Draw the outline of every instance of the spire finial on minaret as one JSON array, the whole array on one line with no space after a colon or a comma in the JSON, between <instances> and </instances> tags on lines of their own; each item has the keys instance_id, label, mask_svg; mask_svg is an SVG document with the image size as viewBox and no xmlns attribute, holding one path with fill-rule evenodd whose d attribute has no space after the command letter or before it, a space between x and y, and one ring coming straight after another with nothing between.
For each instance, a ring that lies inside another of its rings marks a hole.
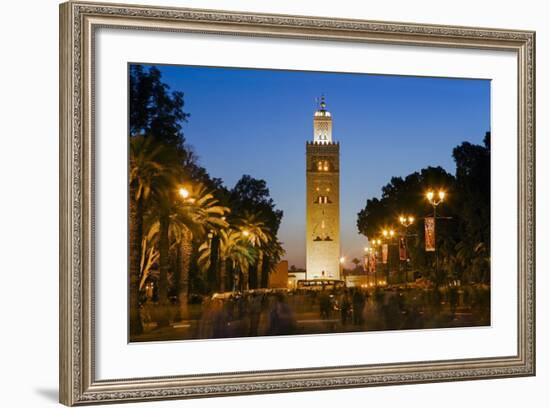
<instances>
[{"instance_id":1,"label":"spire finial on minaret","mask_svg":"<svg viewBox=\"0 0 550 408\"><path fill-rule=\"evenodd\" d=\"M325 111L326 105L325 98L324 94L321 95L320 104L320 109L323 111Z\"/></svg>"}]
</instances>

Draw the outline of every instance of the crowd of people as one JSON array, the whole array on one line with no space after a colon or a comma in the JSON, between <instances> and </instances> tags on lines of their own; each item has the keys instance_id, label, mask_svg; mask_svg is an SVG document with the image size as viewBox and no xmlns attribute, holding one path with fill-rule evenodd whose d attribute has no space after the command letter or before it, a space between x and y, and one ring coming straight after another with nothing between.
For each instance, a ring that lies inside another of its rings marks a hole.
<instances>
[{"instance_id":1,"label":"crowd of people","mask_svg":"<svg viewBox=\"0 0 550 408\"><path fill-rule=\"evenodd\" d=\"M463 289L449 288L445 290L431 290L408 288L367 289L361 288L335 288L316 291L300 290L251 291L243 293L238 292L204 298L200 307L201 311L193 338L216 338L303 334L334 332L433 328L485 325L491 324L489 308L490 298L487 290L467 288Z\"/></svg>"}]
</instances>

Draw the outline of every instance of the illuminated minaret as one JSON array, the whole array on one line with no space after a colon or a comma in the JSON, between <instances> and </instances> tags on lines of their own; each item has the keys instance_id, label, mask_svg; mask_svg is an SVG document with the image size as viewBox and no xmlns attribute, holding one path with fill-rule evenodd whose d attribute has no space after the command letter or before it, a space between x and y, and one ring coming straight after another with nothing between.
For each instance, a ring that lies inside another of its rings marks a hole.
<instances>
[{"instance_id":1,"label":"illuminated minaret","mask_svg":"<svg viewBox=\"0 0 550 408\"><path fill-rule=\"evenodd\" d=\"M308 279L324 278L340 279L340 266L339 262L340 252L339 193L339 143L333 141L332 134L332 115L327 111L324 97L322 97L318 109L314 112L313 125L313 141L306 142L306 267Z\"/></svg>"}]
</instances>

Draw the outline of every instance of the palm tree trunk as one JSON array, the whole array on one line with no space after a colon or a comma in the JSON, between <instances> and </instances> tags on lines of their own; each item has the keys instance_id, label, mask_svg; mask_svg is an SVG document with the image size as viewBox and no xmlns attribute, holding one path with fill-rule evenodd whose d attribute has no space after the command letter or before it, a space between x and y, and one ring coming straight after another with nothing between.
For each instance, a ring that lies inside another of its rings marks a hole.
<instances>
[{"instance_id":1,"label":"palm tree trunk","mask_svg":"<svg viewBox=\"0 0 550 408\"><path fill-rule=\"evenodd\" d=\"M220 259L220 290L221 292L225 292L226 288L226 260L224 259Z\"/></svg>"},{"instance_id":2,"label":"palm tree trunk","mask_svg":"<svg viewBox=\"0 0 550 408\"><path fill-rule=\"evenodd\" d=\"M129 292L130 336L140 335L143 331L143 328L140 316L139 293L141 258L141 246L143 231L143 215L142 200L135 200L136 194L136 188L135 183L130 184L129 217L129 248L130 252L129 257Z\"/></svg>"},{"instance_id":3,"label":"palm tree trunk","mask_svg":"<svg viewBox=\"0 0 550 408\"><path fill-rule=\"evenodd\" d=\"M242 269L242 282L240 286L241 286L241 291L245 291L249 289L249 266L248 266Z\"/></svg>"},{"instance_id":4,"label":"palm tree trunk","mask_svg":"<svg viewBox=\"0 0 550 408\"><path fill-rule=\"evenodd\" d=\"M188 318L188 303L189 281L190 264L192 253L192 236L189 230L185 229L182 234L183 235L181 240L180 249L181 262L180 267L180 273L178 285L179 314L181 319Z\"/></svg>"},{"instance_id":5,"label":"palm tree trunk","mask_svg":"<svg viewBox=\"0 0 550 408\"><path fill-rule=\"evenodd\" d=\"M266 287L265 288L269 287L269 274L270 270L269 269L269 265L271 261L269 258L263 260L263 262L261 270L261 281L262 287Z\"/></svg>"},{"instance_id":6,"label":"palm tree trunk","mask_svg":"<svg viewBox=\"0 0 550 408\"><path fill-rule=\"evenodd\" d=\"M158 285L159 289L159 305L160 307L158 324L160 327L169 325L168 308L168 271L170 266L169 253L169 215L167 211L163 211L159 218L159 273L159 281Z\"/></svg>"},{"instance_id":7,"label":"palm tree trunk","mask_svg":"<svg viewBox=\"0 0 550 408\"><path fill-rule=\"evenodd\" d=\"M211 248L210 257L210 266L207 272L208 290L212 292L213 291L217 290L218 286L218 275L217 277L218 266L220 262L219 257L219 250L220 240L218 235L214 235L211 239L210 248Z\"/></svg>"},{"instance_id":8,"label":"palm tree trunk","mask_svg":"<svg viewBox=\"0 0 550 408\"><path fill-rule=\"evenodd\" d=\"M261 288L262 286L262 280L263 260L263 251L260 250L258 255L258 259L256 267L256 288Z\"/></svg>"}]
</instances>

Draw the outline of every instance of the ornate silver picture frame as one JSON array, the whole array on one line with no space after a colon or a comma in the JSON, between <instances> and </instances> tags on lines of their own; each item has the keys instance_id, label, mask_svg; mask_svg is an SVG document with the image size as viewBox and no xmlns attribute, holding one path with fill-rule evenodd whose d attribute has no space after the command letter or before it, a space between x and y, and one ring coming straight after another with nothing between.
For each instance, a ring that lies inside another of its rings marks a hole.
<instances>
[{"instance_id":1,"label":"ornate silver picture frame","mask_svg":"<svg viewBox=\"0 0 550 408\"><path fill-rule=\"evenodd\" d=\"M60 6L60 400L65 405L139 401L311 390L526 376L535 375L535 32L528 31L398 23L297 16L257 14L223 11L76 2L67 2ZM404 46L408 45L513 52L517 59L517 159L518 163L517 186L517 353L510 355L476 358L360 365L344 365L243 372L230 372L157 377L98 379L96 374L95 311L96 288L95 239L95 108L95 61L96 31L101 28L165 32L228 35L242 37L263 37Z\"/></svg>"}]
</instances>

